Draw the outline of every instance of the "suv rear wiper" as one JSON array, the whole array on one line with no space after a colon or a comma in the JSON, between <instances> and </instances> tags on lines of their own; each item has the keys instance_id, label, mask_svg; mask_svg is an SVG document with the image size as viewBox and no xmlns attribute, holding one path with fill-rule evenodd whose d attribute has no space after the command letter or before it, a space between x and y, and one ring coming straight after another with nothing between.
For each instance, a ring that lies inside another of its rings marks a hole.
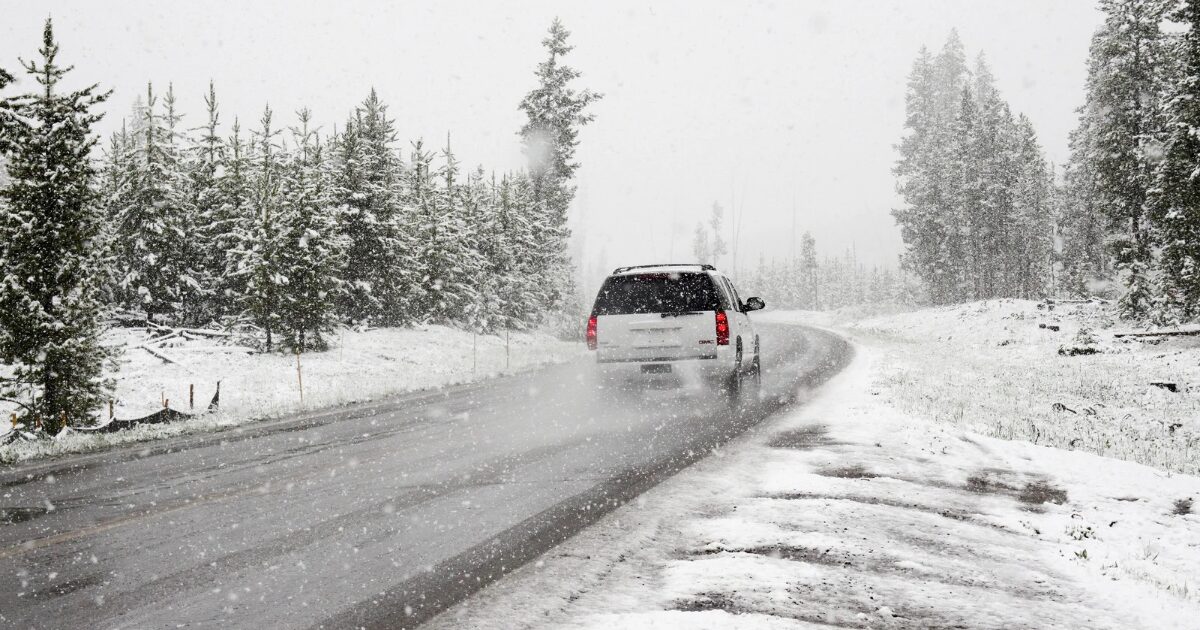
<instances>
[{"instance_id":1,"label":"suv rear wiper","mask_svg":"<svg viewBox=\"0 0 1200 630\"><path fill-rule=\"evenodd\" d=\"M672 313L666 312L659 314L662 318L683 316L690 315L700 315L704 313L701 311L683 311L681 312L676 312Z\"/></svg>"}]
</instances>

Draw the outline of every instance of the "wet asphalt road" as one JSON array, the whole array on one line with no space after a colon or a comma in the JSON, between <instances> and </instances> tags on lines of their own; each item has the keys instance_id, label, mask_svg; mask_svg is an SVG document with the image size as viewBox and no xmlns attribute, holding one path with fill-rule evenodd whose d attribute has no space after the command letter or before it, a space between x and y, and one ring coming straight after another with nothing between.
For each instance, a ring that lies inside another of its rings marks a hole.
<instances>
[{"instance_id":1,"label":"wet asphalt road","mask_svg":"<svg viewBox=\"0 0 1200 630\"><path fill-rule=\"evenodd\" d=\"M703 391L652 391L596 396L587 360L508 378L251 425L245 428L0 469L0 627L31 628L404 628L416 625L533 558L796 399L796 393L821 384L850 360L851 348L835 335L802 327L762 325L764 403L734 414Z\"/></svg>"}]
</instances>

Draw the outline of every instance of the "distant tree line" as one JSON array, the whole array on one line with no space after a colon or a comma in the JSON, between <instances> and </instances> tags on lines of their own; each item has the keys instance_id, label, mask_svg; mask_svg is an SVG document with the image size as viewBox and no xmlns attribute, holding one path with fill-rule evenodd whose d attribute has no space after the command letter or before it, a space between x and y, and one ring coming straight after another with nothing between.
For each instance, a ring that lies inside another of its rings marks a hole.
<instances>
[{"instance_id":1,"label":"distant tree line","mask_svg":"<svg viewBox=\"0 0 1200 630\"><path fill-rule=\"evenodd\" d=\"M928 302L939 304L1002 297L1038 298L1051 290L1055 191L1051 169L1047 164L1030 121L1023 115L1015 115L994 85L993 77L982 55L968 69L963 44L953 31L939 54L933 55L923 47L913 66L907 87L905 133L898 146L900 157L895 169L903 205L893 211L906 246L902 266L922 281Z\"/></svg>"},{"instance_id":2,"label":"distant tree line","mask_svg":"<svg viewBox=\"0 0 1200 630\"><path fill-rule=\"evenodd\" d=\"M1092 38L1084 103L1080 110L1080 123L1071 136L1071 157L1064 174L1061 231L1064 243L1062 259L1065 289L1076 295L1116 292L1122 316L1165 323L1197 319L1200 309L1200 2L1193 0L1101 0L1105 21Z\"/></svg>"},{"instance_id":3,"label":"distant tree line","mask_svg":"<svg viewBox=\"0 0 1200 630\"><path fill-rule=\"evenodd\" d=\"M781 259L768 259L761 257L755 267L739 279L739 291L744 293L743 298L753 295L762 296L771 308L811 310L828 310L867 305L913 305L920 297L920 291L908 274L889 266L867 266L859 262L855 251L849 250L839 257L818 255L816 242L810 233L804 232L797 254Z\"/></svg>"},{"instance_id":4,"label":"distant tree line","mask_svg":"<svg viewBox=\"0 0 1200 630\"><path fill-rule=\"evenodd\" d=\"M299 352L325 348L327 333L338 323L394 326L433 321L485 331L538 326L573 306L572 266L567 253L567 210L573 198L578 130L593 119L586 109L601 95L571 86L580 73L561 62L570 49L567 30L556 19L543 43L549 55L536 69L537 86L518 105L528 118L520 132L529 170L493 176L480 168L464 172L448 141L435 151L419 140L402 151L386 106L373 90L341 128L322 137L304 108L285 126L269 106L248 132L236 118L224 134L216 93L210 84L202 124L187 128L170 87L160 95L151 86L96 160L95 108L109 96L92 88L63 94L59 81L69 68L58 65L51 21L46 21L40 63L23 64L38 89L0 99L0 287L0 361L12 369L0 374L0 397L51 426L85 421L107 395L103 364L109 353L98 342L106 318L116 311L132 311L154 323L184 326L250 324L262 330L265 347ZM0 69L0 90L15 80Z\"/></svg>"}]
</instances>

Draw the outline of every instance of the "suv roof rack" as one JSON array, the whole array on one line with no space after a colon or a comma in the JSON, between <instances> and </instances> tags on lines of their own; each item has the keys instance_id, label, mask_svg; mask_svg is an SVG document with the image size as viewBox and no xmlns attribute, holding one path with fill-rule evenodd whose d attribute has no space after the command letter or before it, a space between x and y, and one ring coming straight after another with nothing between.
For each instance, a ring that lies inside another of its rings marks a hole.
<instances>
[{"instance_id":1,"label":"suv roof rack","mask_svg":"<svg viewBox=\"0 0 1200 630\"><path fill-rule=\"evenodd\" d=\"M632 270L640 269L663 267L697 267L703 270L712 271L716 270L715 266L709 264L687 263L669 263L665 264L661 264L641 265L618 267L611 274L617 274Z\"/></svg>"}]
</instances>

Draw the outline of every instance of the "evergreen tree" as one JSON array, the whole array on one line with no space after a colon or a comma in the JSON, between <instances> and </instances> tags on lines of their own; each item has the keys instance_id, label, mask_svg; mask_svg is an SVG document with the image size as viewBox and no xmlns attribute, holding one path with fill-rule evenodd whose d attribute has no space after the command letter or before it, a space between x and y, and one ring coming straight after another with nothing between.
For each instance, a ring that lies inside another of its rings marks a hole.
<instances>
[{"instance_id":1,"label":"evergreen tree","mask_svg":"<svg viewBox=\"0 0 1200 630\"><path fill-rule=\"evenodd\" d=\"M446 323L472 318L473 314L468 309L475 303L477 296L467 277L481 264L464 220L462 200L456 182L458 165L448 147L445 153L446 163L440 170L434 167L432 153L424 149L421 140L414 143L409 170L405 174L406 207L410 209L415 247L415 267L419 280L413 284L412 307L427 321Z\"/></svg>"},{"instance_id":2,"label":"evergreen tree","mask_svg":"<svg viewBox=\"0 0 1200 630\"><path fill-rule=\"evenodd\" d=\"M506 253L500 260L501 267L504 271L501 277L502 284L499 299L502 308L501 316L506 326L523 330L536 323L538 315L545 308L544 286L537 274L540 267L534 254L539 250L534 223L537 219L530 211L534 206L532 185L528 176L522 173L504 176L496 193L500 223L502 227Z\"/></svg>"},{"instance_id":3,"label":"evergreen tree","mask_svg":"<svg viewBox=\"0 0 1200 630\"><path fill-rule=\"evenodd\" d=\"M16 136L16 126L18 122L16 115L17 103L4 98L0 103L0 176L5 173L3 156L13 149L12 141ZM0 91L16 79L0 66Z\"/></svg>"},{"instance_id":4,"label":"evergreen tree","mask_svg":"<svg viewBox=\"0 0 1200 630\"><path fill-rule=\"evenodd\" d=\"M1200 315L1200 178L1196 175L1200 167L1200 87L1200 0L1185 0L1171 18L1190 27L1182 34L1177 49L1182 75L1170 90L1167 105L1167 137L1162 161L1158 168L1154 212L1162 245L1162 293L1167 313L1190 319Z\"/></svg>"},{"instance_id":5,"label":"evergreen tree","mask_svg":"<svg viewBox=\"0 0 1200 630\"><path fill-rule=\"evenodd\" d=\"M109 147L104 152L102 167L99 174L99 203L103 220L101 224L101 236L96 240L101 247L99 253L102 260L102 300L108 307L118 307L123 305L121 281L121 263L120 254L122 249L119 245L121 211L127 206L131 188L131 182L134 170L132 162L135 156L133 139L123 120L121 129L110 137Z\"/></svg>"},{"instance_id":6,"label":"evergreen tree","mask_svg":"<svg viewBox=\"0 0 1200 630\"><path fill-rule=\"evenodd\" d=\"M567 247L570 234L567 224L567 213L576 190L571 182L578 167L575 158L580 128L594 120L594 115L586 111L601 95L586 89L578 90L571 85L582 73L562 63L562 58L574 48L567 44L569 33L559 20L555 18L543 43L548 53L547 60L539 64L535 73L539 84L523 98L519 107L527 116L527 121L520 131L529 168L529 177L532 188L533 212L536 216L538 251L534 252L539 273L544 280L548 305L562 305L573 296L572 276Z\"/></svg>"},{"instance_id":7,"label":"evergreen tree","mask_svg":"<svg viewBox=\"0 0 1200 630\"><path fill-rule=\"evenodd\" d=\"M819 270L815 240L811 233L807 231L802 236L801 243L798 280L800 281L801 289L798 296L803 308L814 310L821 310L822 306L818 283Z\"/></svg>"},{"instance_id":8,"label":"evergreen tree","mask_svg":"<svg viewBox=\"0 0 1200 630\"><path fill-rule=\"evenodd\" d=\"M953 109L947 102L945 82L958 83L961 72L955 68L953 60L962 58L948 43L947 50L936 62L927 49L922 48L910 74L906 97L906 133L899 146L900 158L894 171L898 179L897 189L905 201L905 205L892 211L906 246L903 263L927 283L934 303L947 303L955 299L957 281L949 251L955 239L948 221L947 169L950 162L945 156L949 147L945 130L953 119ZM956 87L953 91L962 98Z\"/></svg>"},{"instance_id":9,"label":"evergreen tree","mask_svg":"<svg viewBox=\"0 0 1200 630\"><path fill-rule=\"evenodd\" d=\"M1016 128L1018 134L1015 157L1013 200L1013 212L1008 232L1012 242L1011 255L1005 258L1011 270L1010 289L1006 294L1026 299L1038 298L1046 293L1053 251L1052 209L1054 201L1054 186L1050 169L1046 163L1030 119L1022 115L1018 120Z\"/></svg>"},{"instance_id":10,"label":"evergreen tree","mask_svg":"<svg viewBox=\"0 0 1200 630\"><path fill-rule=\"evenodd\" d=\"M438 213L442 224L438 232L438 246L444 251L442 255L448 264L442 276L441 298L438 309L432 313L434 320L453 321L479 329L475 324L480 317L476 310L479 298L478 270L482 269L486 263L479 248L480 242L473 219L477 216L468 205L469 181L464 184L460 180L458 161L451 150L448 136L447 145L442 154L444 162L441 172L443 187L437 198L439 204Z\"/></svg>"},{"instance_id":11,"label":"evergreen tree","mask_svg":"<svg viewBox=\"0 0 1200 630\"><path fill-rule=\"evenodd\" d=\"M1092 39L1084 114L1094 150L1087 154L1095 173L1096 197L1114 232L1112 244L1116 269L1123 278L1126 290L1119 303L1124 317L1141 317L1149 313L1152 301L1152 253L1151 226L1148 215L1148 197L1161 134L1161 67L1164 63L1164 38L1160 28L1168 2L1161 0L1102 0L1101 7L1107 15L1104 23Z\"/></svg>"},{"instance_id":12,"label":"evergreen tree","mask_svg":"<svg viewBox=\"0 0 1200 630\"><path fill-rule=\"evenodd\" d=\"M236 217L225 214L227 207L220 185L226 158L226 145L218 130L220 119L214 85L210 80L209 89L204 98L206 110L205 125L195 130L200 134L187 152L185 171L189 179L189 204L193 214L190 243L194 246L194 258L191 265L202 288L202 301L197 304L190 319L196 323L206 323L221 316L230 314L233 310L231 303L222 293L221 278L226 270L226 255L227 235L235 230Z\"/></svg>"},{"instance_id":13,"label":"evergreen tree","mask_svg":"<svg viewBox=\"0 0 1200 630\"><path fill-rule=\"evenodd\" d=\"M984 57L981 53L975 66L973 92L978 118L971 156L977 170L978 199L975 205L966 207L965 212L969 217L973 267L970 271L975 283L969 298L980 299L1018 295L1017 261L1025 256L1024 241L1014 229L1017 220L1014 207L1019 137L1016 125L1008 106L1000 96Z\"/></svg>"},{"instance_id":14,"label":"evergreen tree","mask_svg":"<svg viewBox=\"0 0 1200 630\"><path fill-rule=\"evenodd\" d=\"M328 346L323 334L330 332L336 323L336 299L341 286L339 273L344 266L345 239L338 234L334 209L324 187L322 168L322 148L314 130L310 128L311 114L306 108L298 112L300 126L292 129L294 152L287 161L282 177L280 208L283 236L279 254L281 275L287 280L277 285L279 293L279 328L283 345L298 352L324 349Z\"/></svg>"},{"instance_id":15,"label":"evergreen tree","mask_svg":"<svg viewBox=\"0 0 1200 630\"><path fill-rule=\"evenodd\" d=\"M191 320L202 290L193 265L196 259L191 207L175 129L178 119L173 107L173 97L169 90L167 112L163 116L156 112L157 98L148 86L146 100L140 113L140 142L130 144L133 154L125 160L132 170L128 179L128 195L121 199L123 206L117 209L118 217L117 241L120 281L126 306L143 309L151 320L169 322Z\"/></svg>"},{"instance_id":16,"label":"evergreen tree","mask_svg":"<svg viewBox=\"0 0 1200 630\"><path fill-rule=\"evenodd\" d=\"M41 87L37 92L1 100L0 110L16 115L5 121L4 136L8 141L0 150L5 155L10 182L0 191L0 355L2 361L14 367L11 376L0 380L0 397L20 405L27 421L40 419L47 431L54 432L66 424L84 424L105 398L110 385L102 376L106 350L100 345L101 321L100 289L102 281L96 253L101 220L98 197L93 185L97 175L89 156L97 141L91 129L101 116L91 110L110 95L97 92L95 85L73 92L61 92L60 83L70 68L59 65L51 20L46 19L40 61L22 62L26 71ZM33 389L33 400L23 398Z\"/></svg>"},{"instance_id":17,"label":"evergreen tree","mask_svg":"<svg viewBox=\"0 0 1200 630\"><path fill-rule=\"evenodd\" d=\"M712 232L711 248L710 253L712 260L712 264L716 265L722 256L728 253L728 247L722 235L724 212L719 203L714 202L711 211L709 226Z\"/></svg>"},{"instance_id":18,"label":"evergreen tree","mask_svg":"<svg viewBox=\"0 0 1200 630\"><path fill-rule=\"evenodd\" d=\"M501 295L507 272L511 265L509 254L494 188L488 185L482 167L478 167L467 179L466 183L461 189L462 213L477 258L475 272L468 271L467 278L474 293L474 302L470 307L464 321L471 329L491 332L508 326L502 315Z\"/></svg>"},{"instance_id":19,"label":"evergreen tree","mask_svg":"<svg viewBox=\"0 0 1200 630\"><path fill-rule=\"evenodd\" d=\"M243 312L249 276L242 265L247 261L244 254L247 235L252 232L256 220L252 202L251 181L253 147L242 138L240 122L235 118L218 168L214 173L215 192L219 200L207 240L212 256L213 270L220 269L221 273L215 277L213 309L218 317L239 317Z\"/></svg>"},{"instance_id":20,"label":"evergreen tree","mask_svg":"<svg viewBox=\"0 0 1200 630\"><path fill-rule=\"evenodd\" d=\"M188 137L178 128L183 116L178 112L172 83L168 85L168 89L164 97L166 142L164 146L168 196L177 230L175 237L178 249L174 256L179 272L178 285L176 289L176 321L186 325L201 325L212 319L206 305L213 284L205 272L206 249L204 242L205 221L194 203L198 200L190 174Z\"/></svg>"},{"instance_id":21,"label":"evergreen tree","mask_svg":"<svg viewBox=\"0 0 1200 630\"><path fill-rule=\"evenodd\" d=\"M705 264L711 264L713 258L711 245L709 240L708 235L703 223L697 223L693 239L693 253L698 263Z\"/></svg>"},{"instance_id":22,"label":"evergreen tree","mask_svg":"<svg viewBox=\"0 0 1200 630\"><path fill-rule=\"evenodd\" d=\"M919 274L932 276L931 269L937 257L929 251L938 239L933 238L935 191L928 185L933 182L924 174L928 166L924 163L936 124L932 117L936 110L932 58L927 48L922 46L909 76L906 94L905 134L897 146L900 158L893 170L897 180L897 191L905 200L904 206L891 210L900 229L902 239L907 245L904 262Z\"/></svg>"},{"instance_id":23,"label":"evergreen tree","mask_svg":"<svg viewBox=\"0 0 1200 630\"><path fill-rule=\"evenodd\" d=\"M1093 117L1084 115L1078 128L1071 133L1070 140L1071 158L1064 169L1061 196L1062 211L1059 220L1060 237L1062 242L1063 288L1069 296L1084 297L1090 292L1090 288L1108 280L1111 276L1110 261L1106 244L1108 222L1102 211L1099 198L1094 155L1094 134L1087 121Z\"/></svg>"},{"instance_id":24,"label":"evergreen tree","mask_svg":"<svg viewBox=\"0 0 1200 630\"><path fill-rule=\"evenodd\" d=\"M997 297L1041 295L1051 264L1048 252L1052 231L1050 220L1053 209L1049 173L1028 120L1017 121L996 88L990 71L981 54L972 73L967 72L962 44L953 32L936 59L922 48L910 75L906 100L906 132L898 147L900 155L895 171L904 205L892 211L906 246L901 265L923 281L929 298L936 304ZM867 291L870 283L868 272L855 270L861 285L853 290Z\"/></svg>"},{"instance_id":25,"label":"evergreen tree","mask_svg":"<svg viewBox=\"0 0 1200 630\"><path fill-rule=\"evenodd\" d=\"M373 90L348 122L333 148L335 166L332 173L331 193L340 210L341 231L350 244L344 274L348 290L344 295L342 311L353 322L373 321L387 326L412 321L413 314L406 300L413 280L411 269L411 243L407 242L403 224L406 220L401 211L401 184L402 164L394 146L396 135L393 121L387 117L387 109Z\"/></svg>"},{"instance_id":26,"label":"evergreen tree","mask_svg":"<svg viewBox=\"0 0 1200 630\"><path fill-rule=\"evenodd\" d=\"M281 131L272 125L274 116L268 106L260 119L261 128L254 133L255 154L252 161L249 179L250 203L252 220L243 225L239 232L238 259L238 273L245 278L245 294L241 297L245 314L264 331L266 351L274 350L275 338L282 318L281 307L283 287L289 281L284 272L281 252L287 239L288 217L284 216L280 195L283 159L277 139Z\"/></svg>"}]
</instances>

